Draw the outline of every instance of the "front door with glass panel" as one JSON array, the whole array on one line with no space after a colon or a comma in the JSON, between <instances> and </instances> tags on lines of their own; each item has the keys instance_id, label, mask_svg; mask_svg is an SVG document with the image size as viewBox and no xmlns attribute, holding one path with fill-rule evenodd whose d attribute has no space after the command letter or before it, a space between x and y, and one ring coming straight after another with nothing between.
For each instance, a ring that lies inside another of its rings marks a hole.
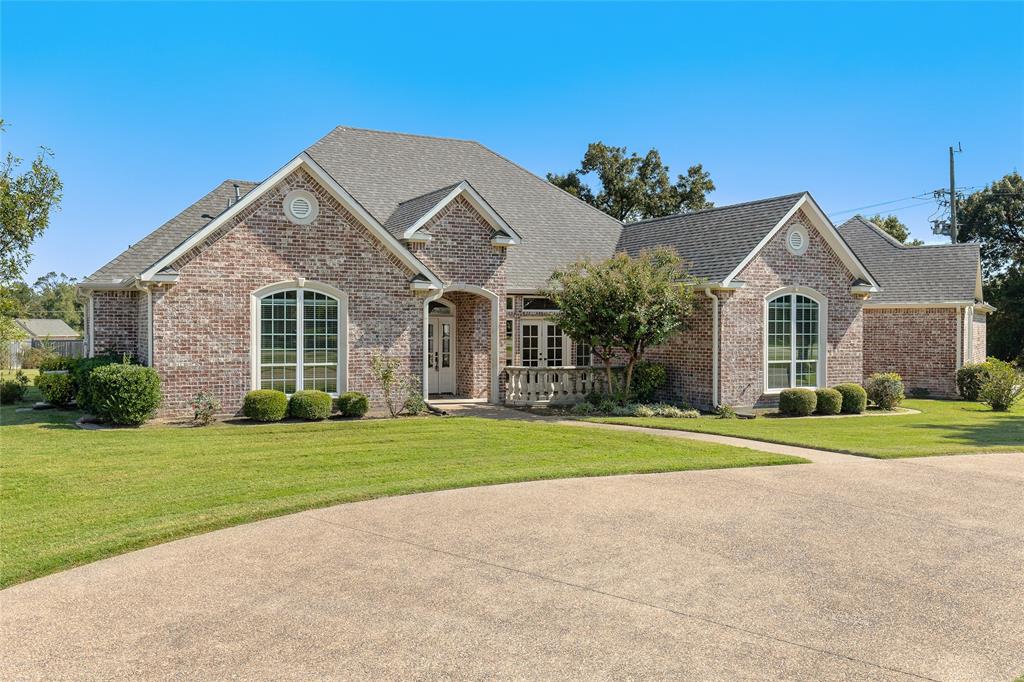
<instances>
[{"instance_id":1,"label":"front door with glass panel","mask_svg":"<svg viewBox=\"0 0 1024 682\"><path fill-rule=\"evenodd\" d=\"M428 327L427 353L428 375L428 393L433 394L450 394L455 392L455 381L453 347L453 317L447 316L430 316Z\"/></svg>"},{"instance_id":2,"label":"front door with glass panel","mask_svg":"<svg viewBox=\"0 0 1024 682\"><path fill-rule=\"evenodd\" d=\"M521 329L521 362L524 367L558 367L566 365L570 346L568 338L556 323L540 320L534 321L523 321Z\"/></svg>"}]
</instances>

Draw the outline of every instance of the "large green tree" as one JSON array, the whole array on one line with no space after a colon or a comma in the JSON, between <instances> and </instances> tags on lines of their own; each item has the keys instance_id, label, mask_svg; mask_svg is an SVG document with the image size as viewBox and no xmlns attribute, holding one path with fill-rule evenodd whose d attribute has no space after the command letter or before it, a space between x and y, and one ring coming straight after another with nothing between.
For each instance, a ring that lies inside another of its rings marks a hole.
<instances>
[{"instance_id":1,"label":"large green tree","mask_svg":"<svg viewBox=\"0 0 1024 682\"><path fill-rule=\"evenodd\" d=\"M42 146L40 151L27 169L22 169L22 159L8 151L0 168L0 284L7 284L21 277L31 258L29 250L32 244L48 227L51 212L59 207L63 187L57 172L48 164L53 152ZM0 118L0 133L6 129L5 122Z\"/></svg>"},{"instance_id":2,"label":"large green tree","mask_svg":"<svg viewBox=\"0 0 1024 682\"><path fill-rule=\"evenodd\" d=\"M63 273L50 272L36 280L33 286L21 281L16 281L0 287L0 316L13 317L62 319L75 329L81 330L83 319L83 304L76 298L75 289L76 280Z\"/></svg>"},{"instance_id":3,"label":"large green tree","mask_svg":"<svg viewBox=\"0 0 1024 682\"><path fill-rule=\"evenodd\" d=\"M590 144L578 168L563 175L552 173L547 174L548 181L614 217L627 222L648 218L659 217L683 211L694 211L714 206L705 196L716 188L709 174L700 164L690 166L685 175L679 174L673 182L668 166L663 163L657 149L652 149L642 156L623 147L615 147L596 142ZM596 178L598 186L595 190L586 181L587 175Z\"/></svg>"},{"instance_id":4,"label":"large green tree","mask_svg":"<svg viewBox=\"0 0 1024 682\"><path fill-rule=\"evenodd\" d=\"M919 246L924 244L923 240L915 239L909 242L910 232L908 227L894 215L890 215L883 217L878 214L868 219L902 244L913 246Z\"/></svg>"},{"instance_id":5,"label":"large green tree","mask_svg":"<svg viewBox=\"0 0 1024 682\"><path fill-rule=\"evenodd\" d=\"M985 277L986 299L998 309L990 317L987 331L988 349L990 354L1005 360L1019 359L1024 363L1024 179L1018 172L1012 172L981 190L974 192L963 200L958 207L958 241L980 243Z\"/></svg>"},{"instance_id":6,"label":"large green tree","mask_svg":"<svg viewBox=\"0 0 1024 682\"><path fill-rule=\"evenodd\" d=\"M620 353L626 356L625 378L622 393L623 398L629 397L634 367L648 348L664 342L682 326L684 319L692 310L694 280L686 274L676 253L667 249L658 249L643 253L635 258L622 253L600 262L580 261L551 275L549 288L543 293L557 304L558 312L551 316L571 338L588 343L604 365L609 392L615 391L611 363Z\"/></svg>"}]
</instances>

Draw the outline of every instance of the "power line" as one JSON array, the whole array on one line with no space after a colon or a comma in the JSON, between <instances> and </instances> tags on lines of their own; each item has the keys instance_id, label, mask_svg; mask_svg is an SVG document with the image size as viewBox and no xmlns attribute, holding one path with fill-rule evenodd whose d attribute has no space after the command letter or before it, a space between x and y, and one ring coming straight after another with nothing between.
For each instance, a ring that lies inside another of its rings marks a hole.
<instances>
[{"instance_id":1,"label":"power line","mask_svg":"<svg viewBox=\"0 0 1024 682\"><path fill-rule=\"evenodd\" d=\"M852 213L863 210L892 204L910 200L918 200L922 199L926 196L931 196L933 192L929 191L912 196L878 203L839 211L833 213L830 215L840 215L848 213Z\"/></svg>"}]
</instances>

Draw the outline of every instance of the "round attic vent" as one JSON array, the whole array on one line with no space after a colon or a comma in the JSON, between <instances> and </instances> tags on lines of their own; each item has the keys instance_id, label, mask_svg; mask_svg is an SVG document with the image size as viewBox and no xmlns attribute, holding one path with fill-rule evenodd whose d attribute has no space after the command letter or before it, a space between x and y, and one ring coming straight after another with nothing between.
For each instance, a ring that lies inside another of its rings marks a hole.
<instances>
[{"instance_id":1,"label":"round attic vent","mask_svg":"<svg viewBox=\"0 0 1024 682\"><path fill-rule=\"evenodd\" d=\"M786 236L786 245L788 250L795 255L803 255L807 248L808 244L808 236L805 228L801 224L796 224L789 229Z\"/></svg>"},{"instance_id":2,"label":"round attic vent","mask_svg":"<svg viewBox=\"0 0 1024 682\"><path fill-rule=\"evenodd\" d=\"M318 216L318 203L315 197L311 194L303 190L293 190L286 195L284 202L284 206L286 215L290 221L296 224L305 225L309 224Z\"/></svg>"}]
</instances>

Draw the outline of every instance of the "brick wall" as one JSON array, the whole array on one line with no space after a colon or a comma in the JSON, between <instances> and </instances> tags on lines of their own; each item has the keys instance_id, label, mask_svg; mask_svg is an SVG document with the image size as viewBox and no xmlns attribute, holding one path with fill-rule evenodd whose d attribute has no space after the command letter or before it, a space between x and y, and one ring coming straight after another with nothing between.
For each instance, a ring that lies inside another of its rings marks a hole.
<instances>
[{"instance_id":1,"label":"brick wall","mask_svg":"<svg viewBox=\"0 0 1024 682\"><path fill-rule=\"evenodd\" d=\"M412 273L349 213L301 169L270 190L222 230L175 263L180 281L154 295L154 365L163 380L165 398L162 415L185 414L188 402L198 390L213 391L228 412L238 411L243 395L253 386L250 374L250 293L269 284L299 278L327 284L348 293L348 389L366 392L376 404L381 396L369 373L370 360L375 349L402 358L402 369L417 378L422 377L422 300L407 288ZM283 207L284 194L299 187L316 195L320 204L319 217L309 226L300 226L287 221Z\"/></svg>"},{"instance_id":2,"label":"brick wall","mask_svg":"<svg viewBox=\"0 0 1024 682\"><path fill-rule=\"evenodd\" d=\"M491 369L491 343L490 339L491 301L481 296L464 292L449 292L445 296L455 307L455 392L457 396L473 398L489 398Z\"/></svg>"},{"instance_id":3,"label":"brick wall","mask_svg":"<svg viewBox=\"0 0 1024 682\"><path fill-rule=\"evenodd\" d=\"M435 216L421 230L431 234L431 241L411 245L410 250L439 277L446 286L451 285L456 289L445 291L444 296L456 306L455 338L456 348L456 396L490 399L491 347L491 299L478 293L457 290L459 286L467 284L485 289L495 294L499 302L499 332L503 339L505 314L504 302L507 285L506 250L491 244L493 230L482 216L462 197L458 197ZM499 345L499 353L503 353L503 341ZM499 366L503 366L503 358L499 356Z\"/></svg>"},{"instance_id":4,"label":"brick wall","mask_svg":"<svg viewBox=\"0 0 1024 682\"><path fill-rule=\"evenodd\" d=\"M140 309L145 303L145 297L142 291L96 291L92 293L92 309L94 318L92 322L93 338L89 340L94 356L109 353L119 354L128 353L139 360L145 361L146 354L139 355L140 339L140 328L145 325L145 321L140 319Z\"/></svg>"},{"instance_id":5,"label":"brick wall","mask_svg":"<svg viewBox=\"0 0 1024 682\"><path fill-rule=\"evenodd\" d=\"M830 386L846 381L859 381L862 376L863 315L861 302L850 294L853 276L801 212L775 236L743 270L736 279L745 283L745 287L722 297L720 316L721 328L720 377L721 402L732 405L770 404L775 397L764 394L764 308L766 295L782 287L799 286L811 288L828 300L826 384ZM788 227L797 220L807 227L809 242L806 252L799 256L790 253L784 244Z\"/></svg>"},{"instance_id":6,"label":"brick wall","mask_svg":"<svg viewBox=\"0 0 1024 682\"><path fill-rule=\"evenodd\" d=\"M907 308L903 309L867 308L864 315L864 379L875 372L898 372L902 377L907 391L916 388L928 389L932 397L956 397L955 381L958 314L956 308Z\"/></svg>"},{"instance_id":7,"label":"brick wall","mask_svg":"<svg viewBox=\"0 0 1024 682\"><path fill-rule=\"evenodd\" d=\"M713 301L702 292L696 292L694 312L687 319L682 330L666 343L648 350L644 357L650 361L665 364L667 371L667 383L659 399L671 401L680 401L700 409L709 409L713 406L712 385L712 327Z\"/></svg>"},{"instance_id":8,"label":"brick wall","mask_svg":"<svg viewBox=\"0 0 1024 682\"><path fill-rule=\"evenodd\" d=\"M975 313L973 317L973 345L971 357L966 360L969 362L983 362L987 356L986 336L987 320L987 315L980 313Z\"/></svg>"}]
</instances>

